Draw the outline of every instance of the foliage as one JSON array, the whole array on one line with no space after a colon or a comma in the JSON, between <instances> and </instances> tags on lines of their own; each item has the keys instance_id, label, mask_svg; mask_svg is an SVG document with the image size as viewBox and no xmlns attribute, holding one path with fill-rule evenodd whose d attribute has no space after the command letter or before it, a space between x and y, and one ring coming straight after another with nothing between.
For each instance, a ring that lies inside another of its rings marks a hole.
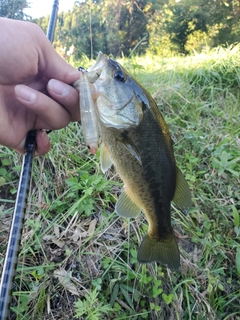
<instances>
[{"instance_id":1,"label":"foliage","mask_svg":"<svg viewBox=\"0 0 240 320\"><path fill-rule=\"evenodd\" d=\"M29 7L29 2L26 0L1 0L0 3L0 17L4 17L14 19L22 20L27 17L24 13L24 9Z\"/></svg>"},{"instance_id":2,"label":"foliage","mask_svg":"<svg viewBox=\"0 0 240 320\"><path fill-rule=\"evenodd\" d=\"M234 46L226 49L220 48L207 52L186 57L164 58L149 54L143 57L134 56L130 59L123 58L121 62L153 95L169 125L173 140L177 163L186 176L192 192L193 205L187 216L172 206L173 227L177 236L181 253L182 274L170 271L158 264L139 265L136 258L138 245L148 229L143 215L130 221L116 216L114 206L123 186L113 170L102 176L99 166L99 154L92 156L83 142L81 130L78 124L72 124L66 128L51 133L51 151L44 157L35 158L30 203L22 239L22 246L13 291L14 297L11 312L13 319L72 319L76 317L93 319L97 312L99 319L190 319L194 320L213 319L239 320L240 294L239 290L240 256L239 236L240 232L240 210L239 189L240 177L239 84L240 47ZM1 170L0 253L1 270L20 171L21 157L5 147L0 147ZM87 64L86 56L84 62L76 61L77 66ZM90 302L96 307L89 310Z\"/></svg>"},{"instance_id":3,"label":"foliage","mask_svg":"<svg viewBox=\"0 0 240 320\"><path fill-rule=\"evenodd\" d=\"M178 1L172 0L168 1L164 0L152 1L143 0L139 1L129 0L124 2L119 0L114 2L107 0L101 0L95 1L88 0L81 2L76 2L72 11L59 13L58 18L54 46L67 58L72 55L75 60L81 58L84 53L90 58L96 57L99 51L116 56L129 56L133 54L143 54L147 52L169 57L175 54L187 54L194 50L200 52L207 47L214 47L238 42L240 33L239 24L240 5L238 0L199 0L184 0ZM43 29L47 30L48 16L35 20Z\"/></svg>"},{"instance_id":4,"label":"foliage","mask_svg":"<svg viewBox=\"0 0 240 320\"><path fill-rule=\"evenodd\" d=\"M72 56L75 61L85 55L92 59L96 57L99 51L115 56L130 56L134 54L143 54L147 52L170 57L174 54L187 54L194 50L200 52L207 47L214 47L238 42L240 30L239 25L240 5L238 0L183 0L179 1L171 0L154 0L150 1L146 0L137 1L131 0L124 1L96 0L75 1L72 11L60 12L58 16L55 36L54 47L67 59ZM1 0L0 5L0 16L17 19L31 19L24 14L24 9L31 5L27 0ZM49 15L32 21L39 24L46 33L49 19Z\"/></svg>"},{"instance_id":5,"label":"foliage","mask_svg":"<svg viewBox=\"0 0 240 320\"><path fill-rule=\"evenodd\" d=\"M169 47L170 51L186 54L191 50L202 50L204 46L208 46L212 47L227 43L230 44L238 41L237 34L239 37L239 25L238 20L240 7L239 2L230 0L226 1L217 0L213 1L205 0L197 0L167 1L161 0L161 6L154 13L148 22L147 28L149 32L150 42L149 51L160 53L162 49L166 53L166 43Z\"/></svg>"},{"instance_id":6,"label":"foliage","mask_svg":"<svg viewBox=\"0 0 240 320\"><path fill-rule=\"evenodd\" d=\"M108 54L119 55L121 54L128 55L134 47L135 48L139 41L146 36L146 31L147 17L144 11L148 1L144 0L136 2L132 0L124 2L119 0L114 2L108 0L96 1L88 0L84 2L76 2L73 8L72 12L64 13L59 13L56 30L55 46L60 48L67 55L73 48L73 54L75 59L79 59L83 53L90 57L95 57L100 50ZM46 28L48 17L35 21L44 29ZM143 52L146 47L146 42L138 47L138 52Z\"/></svg>"},{"instance_id":7,"label":"foliage","mask_svg":"<svg viewBox=\"0 0 240 320\"><path fill-rule=\"evenodd\" d=\"M108 314L112 309L110 305L103 305L103 302L99 302L98 299L99 291L98 293L96 288L93 291L88 294L90 295L86 295L85 300L83 301L79 299L75 303L76 310L76 314L73 318L77 318L81 317L81 319L92 320L96 320L103 319L104 315Z\"/></svg>"}]
</instances>

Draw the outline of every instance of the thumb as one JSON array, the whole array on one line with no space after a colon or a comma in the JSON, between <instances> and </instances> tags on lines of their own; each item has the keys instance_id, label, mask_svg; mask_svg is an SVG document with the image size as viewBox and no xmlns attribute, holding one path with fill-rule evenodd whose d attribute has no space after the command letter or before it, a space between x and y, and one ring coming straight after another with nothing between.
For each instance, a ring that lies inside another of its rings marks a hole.
<instances>
[{"instance_id":1,"label":"thumb","mask_svg":"<svg viewBox=\"0 0 240 320\"><path fill-rule=\"evenodd\" d=\"M40 130L37 132L36 139L36 145L35 156L40 156L46 154L50 149L50 142L49 138L47 134L44 130ZM24 137L24 138L18 145L13 147L13 149L22 154L26 153L25 152L26 137Z\"/></svg>"},{"instance_id":2,"label":"thumb","mask_svg":"<svg viewBox=\"0 0 240 320\"><path fill-rule=\"evenodd\" d=\"M36 140L36 145L35 156L40 156L46 154L50 149L50 141L48 135L45 130L41 130L37 133Z\"/></svg>"}]
</instances>

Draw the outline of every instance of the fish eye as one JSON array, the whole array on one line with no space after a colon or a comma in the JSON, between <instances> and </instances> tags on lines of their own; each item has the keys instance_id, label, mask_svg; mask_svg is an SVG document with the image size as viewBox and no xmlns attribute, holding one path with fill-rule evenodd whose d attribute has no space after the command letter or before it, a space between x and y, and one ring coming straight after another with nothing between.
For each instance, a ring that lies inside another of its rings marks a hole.
<instances>
[{"instance_id":1,"label":"fish eye","mask_svg":"<svg viewBox=\"0 0 240 320\"><path fill-rule=\"evenodd\" d=\"M124 73L123 74L122 70L117 70L114 75L114 79L121 82L125 82Z\"/></svg>"}]
</instances>

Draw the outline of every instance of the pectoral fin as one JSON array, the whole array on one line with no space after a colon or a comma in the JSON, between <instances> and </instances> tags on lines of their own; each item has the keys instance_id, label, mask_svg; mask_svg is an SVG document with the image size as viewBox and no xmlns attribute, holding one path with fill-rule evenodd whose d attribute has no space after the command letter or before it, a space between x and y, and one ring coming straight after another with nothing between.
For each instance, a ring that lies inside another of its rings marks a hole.
<instances>
[{"instance_id":1,"label":"pectoral fin","mask_svg":"<svg viewBox=\"0 0 240 320\"><path fill-rule=\"evenodd\" d=\"M103 143L101 144L100 153L100 164L102 172L104 173L110 168L112 164L112 160L111 159L110 154L105 144Z\"/></svg>"},{"instance_id":2,"label":"pectoral fin","mask_svg":"<svg viewBox=\"0 0 240 320\"><path fill-rule=\"evenodd\" d=\"M139 215L141 211L141 210L129 196L124 188L116 204L115 209L116 213L120 216L128 218L133 218Z\"/></svg>"},{"instance_id":3,"label":"pectoral fin","mask_svg":"<svg viewBox=\"0 0 240 320\"><path fill-rule=\"evenodd\" d=\"M178 167L176 169L176 186L175 193L173 199L174 202L179 209L186 213L189 209L190 208L192 203L191 199L191 195L187 182L184 177L182 173Z\"/></svg>"},{"instance_id":4,"label":"pectoral fin","mask_svg":"<svg viewBox=\"0 0 240 320\"><path fill-rule=\"evenodd\" d=\"M133 157L135 157L137 161L141 164L142 164L140 155L137 149L132 140L128 137L126 133L123 132L119 138L118 136L118 139L130 153Z\"/></svg>"}]
</instances>

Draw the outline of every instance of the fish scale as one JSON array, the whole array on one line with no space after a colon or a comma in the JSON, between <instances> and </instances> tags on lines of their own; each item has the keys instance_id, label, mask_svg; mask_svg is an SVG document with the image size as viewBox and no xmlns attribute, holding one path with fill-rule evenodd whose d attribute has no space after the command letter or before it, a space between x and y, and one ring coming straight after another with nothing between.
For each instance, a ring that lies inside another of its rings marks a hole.
<instances>
[{"instance_id":1,"label":"fish scale","mask_svg":"<svg viewBox=\"0 0 240 320\"><path fill-rule=\"evenodd\" d=\"M174 259L170 257L171 261L159 258L151 257L152 261L156 260L168 265L173 269L179 269L179 253L171 225L170 204L174 194L175 188L176 173L173 152L170 147L162 152L163 135L160 126L154 119L151 110L146 110L140 125L129 131L128 135L138 151L141 159L141 165L128 151L120 141L114 137L114 130L100 126L101 136L108 149L115 167L128 190L131 190L132 197L134 201L144 212L149 226L148 235L154 241L158 242L171 240L174 247ZM151 252L152 243L146 250ZM143 259L138 255L139 261Z\"/></svg>"},{"instance_id":2,"label":"fish scale","mask_svg":"<svg viewBox=\"0 0 240 320\"><path fill-rule=\"evenodd\" d=\"M92 82L91 83L96 100L89 99L89 112L93 107L97 117L102 143L100 155L101 168L105 173L113 163L124 184L123 190L117 202L115 209L118 215L128 218L134 218L143 210L149 225L148 232L139 247L137 258L140 263L157 262L177 271L180 267L180 254L171 224L171 201L173 200L178 207L185 211L191 206L191 196L187 183L175 162L171 137L166 123L155 102L151 96L118 62L108 58L100 52L96 63L90 69ZM94 135L90 134L90 141L94 139ZM89 120L91 125L91 116Z\"/></svg>"},{"instance_id":3,"label":"fish scale","mask_svg":"<svg viewBox=\"0 0 240 320\"><path fill-rule=\"evenodd\" d=\"M170 207L170 203L173 197L175 189L175 163L173 155L165 154L160 153L162 143L161 140L161 129L158 123L153 118L152 113L148 108L144 113L143 119L139 126L129 131L129 137L139 152L141 158L142 164L139 164L137 160L124 148L123 144L116 139L114 143L114 130L112 134L110 130L101 125L101 136L109 151L116 169L123 181L132 191L135 196L136 201L146 214L152 218L147 220L153 221L152 216L156 222L156 201L157 203L162 196L167 204L168 210L165 212L161 212L161 225L165 227L165 220L169 225ZM156 234L158 230L153 230L152 233ZM154 200L152 189L156 195ZM121 164L118 164L120 158L122 159ZM154 223L155 227L160 223ZM148 126L150 122L152 126ZM165 183L167 179L168 184Z\"/></svg>"}]
</instances>

